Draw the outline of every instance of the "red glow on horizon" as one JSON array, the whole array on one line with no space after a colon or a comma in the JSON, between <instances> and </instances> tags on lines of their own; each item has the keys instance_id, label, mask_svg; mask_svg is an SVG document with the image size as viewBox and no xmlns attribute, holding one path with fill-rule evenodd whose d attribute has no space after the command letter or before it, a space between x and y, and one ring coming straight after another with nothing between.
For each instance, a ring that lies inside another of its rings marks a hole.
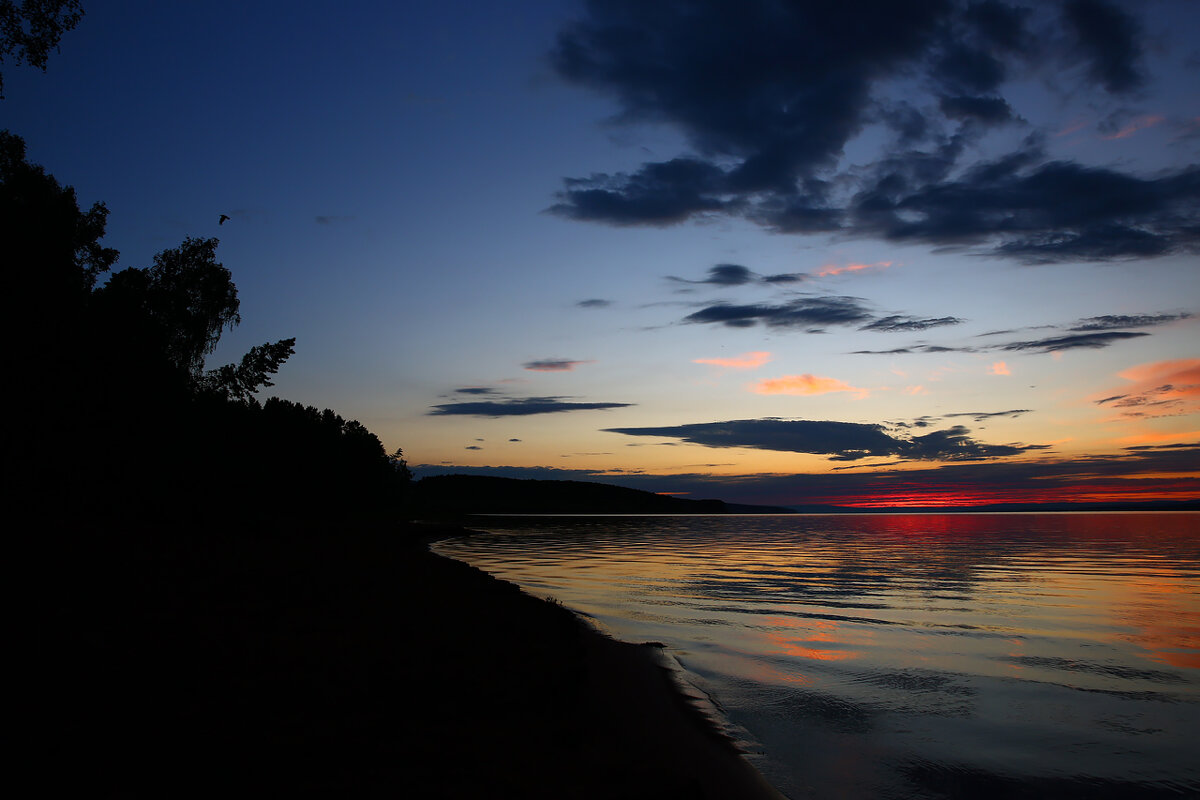
<instances>
[{"instance_id":1,"label":"red glow on horizon","mask_svg":"<svg viewBox=\"0 0 1200 800\"><path fill-rule=\"evenodd\" d=\"M1130 486L1128 481L1082 483L1071 486L1040 487L1036 486L986 485L968 488L957 485L940 486L935 484L901 486L875 491L804 498L804 503L823 504L865 509L874 508L936 507L961 508L994 504L1103 503L1192 500L1200 496L1200 483L1195 479L1163 479L1141 478L1138 486Z\"/></svg>"}]
</instances>

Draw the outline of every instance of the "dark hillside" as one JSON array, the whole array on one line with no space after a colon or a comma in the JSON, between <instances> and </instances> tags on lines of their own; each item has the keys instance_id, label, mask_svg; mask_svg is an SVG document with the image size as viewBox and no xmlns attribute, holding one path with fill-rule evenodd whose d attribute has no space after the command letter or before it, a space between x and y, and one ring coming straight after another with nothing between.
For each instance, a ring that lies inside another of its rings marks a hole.
<instances>
[{"instance_id":1,"label":"dark hillside","mask_svg":"<svg viewBox=\"0 0 1200 800\"><path fill-rule=\"evenodd\" d=\"M515 513L654 513L677 514L750 513L790 513L790 509L768 507L732 505L716 499L691 500L606 484L576 481L531 480L469 475L445 475L424 478L414 485L414 502L417 514Z\"/></svg>"}]
</instances>

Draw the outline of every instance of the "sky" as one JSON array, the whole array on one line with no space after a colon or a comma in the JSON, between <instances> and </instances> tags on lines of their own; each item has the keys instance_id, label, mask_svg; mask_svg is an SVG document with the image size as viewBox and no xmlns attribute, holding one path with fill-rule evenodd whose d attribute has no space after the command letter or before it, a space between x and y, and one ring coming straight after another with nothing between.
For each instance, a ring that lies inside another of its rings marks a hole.
<instances>
[{"instance_id":1,"label":"sky","mask_svg":"<svg viewBox=\"0 0 1200 800\"><path fill-rule=\"evenodd\" d=\"M1200 495L1200 2L1185 0L979 0L600 2L133 2L84 2L85 15L42 71L5 62L0 125L26 139L29 159L77 190L81 207L104 201L110 212L105 244L122 252L117 268L141 267L188 236L214 237L240 291L242 324L225 334L209 366L236 361L250 346L296 336L296 352L265 392L358 419L423 476L455 472L601 481L687 497L782 505L960 505L999 502L1189 499Z\"/></svg>"}]
</instances>

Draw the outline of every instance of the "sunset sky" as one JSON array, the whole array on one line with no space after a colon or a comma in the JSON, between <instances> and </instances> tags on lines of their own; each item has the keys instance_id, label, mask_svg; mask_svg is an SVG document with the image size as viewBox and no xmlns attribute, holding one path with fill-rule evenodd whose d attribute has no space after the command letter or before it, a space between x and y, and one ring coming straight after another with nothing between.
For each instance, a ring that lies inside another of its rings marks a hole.
<instances>
[{"instance_id":1,"label":"sunset sky","mask_svg":"<svg viewBox=\"0 0 1200 800\"><path fill-rule=\"evenodd\" d=\"M106 244L122 251L119 267L140 266L189 235L220 238L219 257L239 285L243 323L225 336L210 366L235 360L250 346L296 336L296 352L267 392L357 418L424 476L454 472L603 481L656 491L753 503L874 505L1200 498L1200 3L1184 0L721 2L515 0L511 2L84 2L86 15L42 71L5 63L0 125L25 138L30 159L110 212Z\"/></svg>"}]
</instances>

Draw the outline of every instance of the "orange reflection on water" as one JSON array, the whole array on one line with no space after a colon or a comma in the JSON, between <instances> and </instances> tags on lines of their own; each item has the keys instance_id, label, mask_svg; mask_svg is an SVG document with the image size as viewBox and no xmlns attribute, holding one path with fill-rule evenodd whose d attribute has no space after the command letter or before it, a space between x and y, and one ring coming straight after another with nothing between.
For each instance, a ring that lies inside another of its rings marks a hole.
<instances>
[{"instance_id":1,"label":"orange reflection on water","mask_svg":"<svg viewBox=\"0 0 1200 800\"><path fill-rule=\"evenodd\" d=\"M785 617L769 617L766 622L776 626L793 629L796 633L787 633L775 631L766 633L766 638L772 645L772 651L800 658L822 661L840 661L856 658L861 655L861 651L841 649L837 646L845 643L845 630L834 621L815 619L800 619ZM822 644L835 646L813 646Z\"/></svg>"},{"instance_id":2,"label":"orange reflection on water","mask_svg":"<svg viewBox=\"0 0 1200 800\"><path fill-rule=\"evenodd\" d=\"M1177 667L1200 669L1200 595L1188 575L1171 567L1150 571L1135 583L1122 588L1119 621L1135 630L1127 638L1147 651L1147 659Z\"/></svg>"}]
</instances>

